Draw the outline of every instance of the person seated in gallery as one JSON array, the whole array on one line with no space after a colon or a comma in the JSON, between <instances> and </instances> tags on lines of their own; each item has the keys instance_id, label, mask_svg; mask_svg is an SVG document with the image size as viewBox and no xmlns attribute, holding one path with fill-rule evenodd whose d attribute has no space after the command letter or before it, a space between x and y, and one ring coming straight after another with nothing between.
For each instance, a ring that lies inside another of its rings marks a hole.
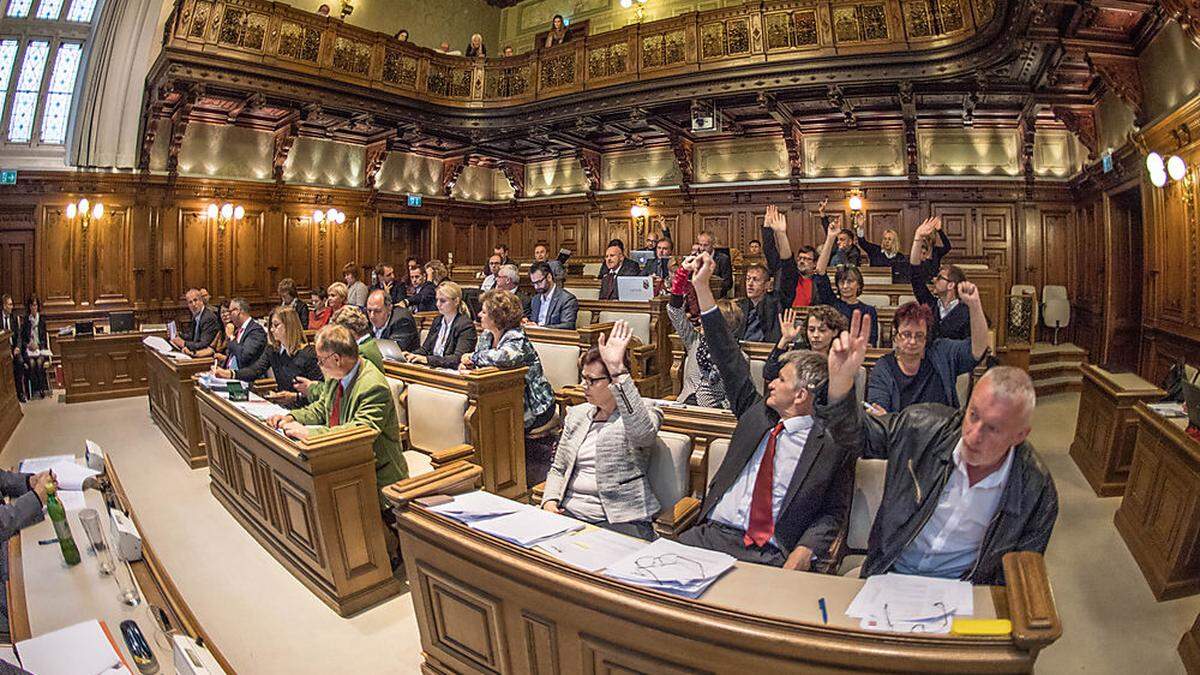
<instances>
[{"instance_id":1,"label":"person seated in gallery","mask_svg":"<svg viewBox=\"0 0 1200 675\"><path fill-rule=\"evenodd\" d=\"M477 341L477 333L467 307L462 298L462 288L454 281L444 281L437 287L436 296L438 315L434 320L423 344L410 352L405 352L404 356L407 361L437 368L458 368L463 356L473 351Z\"/></svg>"},{"instance_id":2,"label":"person seated in gallery","mask_svg":"<svg viewBox=\"0 0 1200 675\"><path fill-rule=\"evenodd\" d=\"M424 267L419 265L409 269L409 283L406 289L405 306L412 312L425 312L436 311L435 285L427 279Z\"/></svg>"},{"instance_id":3,"label":"person seated in gallery","mask_svg":"<svg viewBox=\"0 0 1200 675\"><path fill-rule=\"evenodd\" d=\"M795 349L807 349L827 357L832 340L848 327L848 321L840 312L828 305L819 305L808 308L804 322L799 320L799 312L794 308L789 308L782 313L780 321L780 337L769 354L763 369L764 385L777 378L781 367L781 359L787 353Z\"/></svg>"},{"instance_id":4,"label":"person seated in gallery","mask_svg":"<svg viewBox=\"0 0 1200 675\"><path fill-rule=\"evenodd\" d=\"M553 389L545 375L538 353L522 329L523 308L520 300L512 291L494 290L482 294L479 321L482 328L474 352L461 356L460 367L466 369L491 366L503 369L526 367L524 395L524 429L526 433L526 472L528 486L543 482L547 474L554 449L553 439L529 437L530 432L550 423L554 416L555 402Z\"/></svg>"},{"instance_id":5,"label":"person seated in gallery","mask_svg":"<svg viewBox=\"0 0 1200 675\"><path fill-rule=\"evenodd\" d=\"M776 342L780 337L779 305L774 295L770 293L770 277L767 267L759 263L752 263L745 268L745 297L739 298L735 301L745 318L740 331L735 334L739 340L754 342Z\"/></svg>"},{"instance_id":6,"label":"person seated in gallery","mask_svg":"<svg viewBox=\"0 0 1200 675\"><path fill-rule=\"evenodd\" d=\"M185 301L191 316L191 325L189 329L180 332L171 340L171 344L177 349L192 354L204 348L212 346L218 335L222 331L223 325L216 312L206 306L205 301L199 290L195 288L189 288L185 294Z\"/></svg>"},{"instance_id":7,"label":"person seated in gallery","mask_svg":"<svg viewBox=\"0 0 1200 675\"><path fill-rule=\"evenodd\" d=\"M377 489L408 477L408 468L402 450L397 412L386 377L375 365L360 356L357 341L345 326L334 324L322 328L317 334L315 344L316 359L324 378L320 396L305 406L285 415L271 417L267 421L271 427L283 430L288 437L299 440L318 437L347 425L364 425L378 432L373 443ZM379 501L381 511L387 513L391 510L381 493ZM343 311L350 310L361 311L348 306Z\"/></svg>"},{"instance_id":8,"label":"person seated in gallery","mask_svg":"<svg viewBox=\"0 0 1200 675\"><path fill-rule=\"evenodd\" d=\"M27 401L24 361L21 357L21 324L19 316L14 312L14 303L10 294L3 294L2 312L0 312L0 329L9 333L12 355L14 382L18 399L22 403Z\"/></svg>"},{"instance_id":9,"label":"person seated in gallery","mask_svg":"<svg viewBox=\"0 0 1200 675\"><path fill-rule=\"evenodd\" d=\"M280 297L280 306L289 307L297 314L302 326L308 325L308 307L298 296L296 285L293 279L289 278L283 278L277 286L277 291Z\"/></svg>"},{"instance_id":10,"label":"person seated in gallery","mask_svg":"<svg viewBox=\"0 0 1200 675\"><path fill-rule=\"evenodd\" d=\"M571 292L558 286L549 262L535 262L530 266L529 277L534 293L529 304L529 312L523 322L529 324L558 329L575 329L578 310L578 300Z\"/></svg>"},{"instance_id":11,"label":"person seated in gallery","mask_svg":"<svg viewBox=\"0 0 1200 675\"><path fill-rule=\"evenodd\" d=\"M223 360L228 340L228 332L227 328L230 324L230 299L222 299L217 308L216 315L218 319L218 332L210 344L194 350L186 346L181 351L192 358L206 358L218 356Z\"/></svg>"},{"instance_id":12,"label":"person seated in gallery","mask_svg":"<svg viewBox=\"0 0 1200 675\"><path fill-rule=\"evenodd\" d=\"M604 262L599 273L600 279L599 300L618 300L617 277L640 276L640 269L635 261L626 257L623 244L618 241L612 241L606 249Z\"/></svg>"},{"instance_id":13,"label":"person seated in gallery","mask_svg":"<svg viewBox=\"0 0 1200 675\"><path fill-rule=\"evenodd\" d=\"M320 369L316 361L314 347L308 343L295 310L290 307L279 306L273 310L270 317L268 335L268 346L257 361L234 370L214 366L214 373L219 377L252 383L266 376L269 370L273 375L276 389L264 396L269 400L285 407L294 407L305 400L296 388L296 378L321 379Z\"/></svg>"},{"instance_id":14,"label":"person seated in gallery","mask_svg":"<svg viewBox=\"0 0 1200 675\"><path fill-rule=\"evenodd\" d=\"M226 335L228 339L225 349L223 368L235 371L241 368L252 366L261 356L267 345L267 335L265 329L250 315L251 309L249 303L243 298L235 298L230 301L229 309L230 323L226 325Z\"/></svg>"},{"instance_id":15,"label":"person seated in gallery","mask_svg":"<svg viewBox=\"0 0 1200 675\"><path fill-rule=\"evenodd\" d=\"M838 294L829 303L849 320L855 310L871 317L872 322L871 346L878 346L878 317L876 308L860 301L859 297L865 284L864 276L856 265L843 265L836 268L835 279ZM815 269L816 276L827 279L827 270L830 264L831 253L842 236L841 233L831 228L822 247Z\"/></svg>"},{"instance_id":16,"label":"person seated in gallery","mask_svg":"<svg viewBox=\"0 0 1200 675\"><path fill-rule=\"evenodd\" d=\"M655 538L652 520L662 508L648 479L651 455L654 451L662 417L658 408L642 400L630 374L627 350L632 333L626 321L616 321L607 339L601 334L599 346L591 348L581 359L581 371L586 401L567 409L562 431L546 481L541 508L648 541Z\"/></svg>"},{"instance_id":17,"label":"person seated in gallery","mask_svg":"<svg viewBox=\"0 0 1200 675\"><path fill-rule=\"evenodd\" d=\"M906 303L897 310L894 320L893 350L879 359L870 374L865 401L870 407L870 412L877 415L901 411L915 403L939 403L956 409L960 406L956 384L958 376L972 371L988 350L988 330L977 288L968 281L959 285L959 296L970 311L971 336L967 339L931 338L934 324L931 310L925 305L915 302Z\"/></svg>"},{"instance_id":18,"label":"person seated in gallery","mask_svg":"<svg viewBox=\"0 0 1200 675\"><path fill-rule=\"evenodd\" d=\"M864 577L891 572L969 581L973 584L1004 585L1003 555L1015 551L1045 552L1058 512L1058 498L1053 478L1028 441L1036 401L1034 386L1027 372L1013 367L993 367L978 381L965 408L959 410L937 403L918 404L881 417L865 414L850 394L856 371L862 366L869 341L869 321L856 315L849 330L834 342L829 359L828 403L818 407L818 417L839 442L861 449L864 457L888 460L884 492L868 538L867 554L860 575Z\"/></svg>"},{"instance_id":19,"label":"person seated in gallery","mask_svg":"<svg viewBox=\"0 0 1200 675\"><path fill-rule=\"evenodd\" d=\"M546 36L543 46L547 48L562 44L567 40L568 32L564 18L561 14L557 14L552 18L551 27Z\"/></svg>"},{"instance_id":20,"label":"person seated in gallery","mask_svg":"<svg viewBox=\"0 0 1200 675\"><path fill-rule=\"evenodd\" d=\"M409 31L405 29L401 29L394 34L394 38L397 42L406 43L409 41Z\"/></svg>"},{"instance_id":21,"label":"person seated in gallery","mask_svg":"<svg viewBox=\"0 0 1200 675\"><path fill-rule=\"evenodd\" d=\"M827 357L808 350L795 350L786 354L780 376L770 384L766 399L756 391L747 361L739 357L740 347L719 311L708 283L716 266L706 254L693 280L705 330L714 361L721 372L737 423L728 450L705 493L697 524L680 535L679 542L727 553L741 560L805 571L828 563L829 550L849 510L857 445L835 438L824 426L814 424L813 410L827 380Z\"/></svg>"},{"instance_id":22,"label":"person seated in gallery","mask_svg":"<svg viewBox=\"0 0 1200 675\"><path fill-rule=\"evenodd\" d=\"M481 58L487 56L487 49L481 34L476 33L470 36L470 40L466 48L464 55L469 58Z\"/></svg>"},{"instance_id":23,"label":"person seated in gallery","mask_svg":"<svg viewBox=\"0 0 1200 675\"><path fill-rule=\"evenodd\" d=\"M411 312L404 306L392 306L389 301L389 297L383 290L375 289L368 294L366 315L369 320L368 333L372 338L394 340L402 351L411 351L417 347L419 340L417 325Z\"/></svg>"},{"instance_id":24,"label":"person seated in gallery","mask_svg":"<svg viewBox=\"0 0 1200 675\"><path fill-rule=\"evenodd\" d=\"M343 281L347 287L347 304L349 304L361 307L365 307L367 296L369 289L366 284L361 281L358 266L353 262L348 262L343 268ZM302 321L303 325L308 325L308 321Z\"/></svg>"},{"instance_id":25,"label":"person seated in gallery","mask_svg":"<svg viewBox=\"0 0 1200 675\"><path fill-rule=\"evenodd\" d=\"M682 379L682 386L677 398L682 403L712 408L730 409L730 403L722 376L722 372L717 366L705 333L704 325L699 319L699 310L694 301L700 289L693 290L693 283L690 278L699 267L700 257L690 255L677 269L671 285L671 296L667 309L668 318L684 346L686 354ZM729 331L736 336L740 331L745 318L735 301L721 298L716 305ZM748 357L738 348L737 357L747 361Z\"/></svg>"}]
</instances>

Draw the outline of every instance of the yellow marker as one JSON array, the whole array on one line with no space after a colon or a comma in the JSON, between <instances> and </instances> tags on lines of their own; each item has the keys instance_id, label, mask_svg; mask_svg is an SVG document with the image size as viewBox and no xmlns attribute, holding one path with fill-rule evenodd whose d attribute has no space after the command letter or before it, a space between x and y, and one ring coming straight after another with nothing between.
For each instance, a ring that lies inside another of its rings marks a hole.
<instances>
[{"instance_id":1,"label":"yellow marker","mask_svg":"<svg viewBox=\"0 0 1200 675\"><path fill-rule=\"evenodd\" d=\"M1002 619L977 619L953 618L951 633L955 635L968 636L993 636L1008 635L1012 633L1012 624L1010 620Z\"/></svg>"}]
</instances>

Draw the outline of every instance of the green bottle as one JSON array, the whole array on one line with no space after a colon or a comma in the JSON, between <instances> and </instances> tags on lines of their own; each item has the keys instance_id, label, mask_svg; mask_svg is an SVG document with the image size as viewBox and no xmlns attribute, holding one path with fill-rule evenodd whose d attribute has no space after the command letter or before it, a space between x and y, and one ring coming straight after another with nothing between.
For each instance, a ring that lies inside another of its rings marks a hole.
<instances>
[{"instance_id":1,"label":"green bottle","mask_svg":"<svg viewBox=\"0 0 1200 675\"><path fill-rule=\"evenodd\" d=\"M47 509L55 531L65 561L68 566L72 566L81 562L80 554L73 537L64 507L56 496L57 486L51 482L47 487Z\"/></svg>"}]
</instances>

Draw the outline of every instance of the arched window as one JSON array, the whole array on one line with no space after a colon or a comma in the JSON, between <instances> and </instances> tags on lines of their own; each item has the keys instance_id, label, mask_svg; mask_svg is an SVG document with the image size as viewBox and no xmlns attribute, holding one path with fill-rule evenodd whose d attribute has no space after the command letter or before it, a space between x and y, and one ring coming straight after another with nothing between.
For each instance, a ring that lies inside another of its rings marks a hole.
<instances>
[{"instance_id":1,"label":"arched window","mask_svg":"<svg viewBox=\"0 0 1200 675\"><path fill-rule=\"evenodd\" d=\"M5 146L62 146L66 139L73 99L77 91L85 48L98 0L0 0L5 9L0 18L0 134Z\"/></svg>"}]
</instances>

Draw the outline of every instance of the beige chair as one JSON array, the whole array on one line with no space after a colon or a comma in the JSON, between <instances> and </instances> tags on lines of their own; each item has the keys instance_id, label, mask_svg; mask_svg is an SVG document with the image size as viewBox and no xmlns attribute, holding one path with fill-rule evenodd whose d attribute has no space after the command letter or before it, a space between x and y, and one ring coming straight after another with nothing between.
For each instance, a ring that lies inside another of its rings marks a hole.
<instances>
[{"instance_id":1,"label":"beige chair","mask_svg":"<svg viewBox=\"0 0 1200 675\"><path fill-rule=\"evenodd\" d=\"M859 296L859 300L864 303L878 308L890 306L890 300L889 296L880 294L863 294Z\"/></svg>"},{"instance_id":2,"label":"beige chair","mask_svg":"<svg viewBox=\"0 0 1200 675\"><path fill-rule=\"evenodd\" d=\"M422 384L413 383L408 385L405 393L409 443L413 449L432 454L469 443L465 418L469 401L465 394L448 391Z\"/></svg>"},{"instance_id":3,"label":"beige chair","mask_svg":"<svg viewBox=\"0 0 1200 675\"><path fill-rule=\"evenodd\" d=\"M910 302L915 302L916 300L915 295L900 295L898 298L898 302L897 307L901 306Z\"/></svg>"},{"instance_id":4,"label":"beige chair","mask_svg":"<svg viewBox=\"0 0 1200 675\"><path fill-rule=\"evenodd\" d=\"M419 344L424 344L426 340L430 330L429 328L422 328L419 332Z\"/></svg>"},{"instance_id":5,"label":"beige chair","mask_svg":"<svg viewBox=\"0 0 1200 675\"><path fill-rule=\"evenodd\" d=\"M580 384L579 360L581 355L581 348L576 345L568 345L531 341L542 363L544 373L555 392L568 385Z\"/></svg>"},{"instance_id":6,"label":"beige chair","mask_svg":"<svg viewBox=\"0 0 1200 675\"><path fill-rule=\"evenodd\" d=\"M634 336L638 338L642 344L647 345L651 344L650 332L651 326L651 314L640 312L600 311L598 321L600 323L614 322L622 319L628 323Z\"/></svg>"},{"instance_id":7,"label":"beige chair","mask_svg":"<svg viewBox=\"0 0 1200 675\"><path fill-rule=\"evenodd\" d=\"M870 531L882 500L886 480L887 462L882 459L859 459L856 464L854 489L844 545L840 552L842 556L838 569L838 573L845 576L855 576L865 559Z\"/></svg>"},{"instance_id":8,"label":"beige chair","mask_svg":"<svg viewBox=\"0 0 1200 675\"><path fill-rule=\"evenodd\" d=\"M599 287L567 287L566 289L574 295L580 300L599 300Z\"/></svg>"},{"instance_id":9,"label":"beige chair","mask_svg":"<svg viewBox=\"0 0 1200 675\"><path fill-rule=\"evenodd\" d=\"M583 265L582 276L589 278L593 278L598 277L603 263L598 261L596 262L588 262Z\"/></svg>"},{"instance_id":10,"label":"beige chair","mask_svg":"<svg viewBox=\"0 0 1200 675\"><path fill-rule=\"evenodd\" d=\"M691 438L683 434L663 431L659 433L648 471L648 478L652 489L662 507L661 515L670 516L673 512L673 505L688 493L689 481L689 463L692 450ZM668 526L664 529L669 533L669 524L661 523Z\"/></svg>"},{"instance_id":11,"label":"beige chair","mask_svg":"<svg viewBox=\"0 0 1200 675\"><path fill-rule=\"evenodd\" d=\"M1066 288L1059 285L1045 285L1043 289L1043 297L1042 316L1044 323L1047 327L1054 328L1053 343L1058 344L1058 332L1060 328L1069 326L1071 314L1071 307Z\"/></svg>"},{"instance_id":12,"label":"beige chair","mask_svg":"<svg viewBox=\"0 0 1200 675\"><path fill-rule=\"evenodd\" d=\"M763 373L766 361L762 359L751 359L749 363L751 378L754 384L756 391L763 392L764 380Z\"/></svg>"}]
</instances>

